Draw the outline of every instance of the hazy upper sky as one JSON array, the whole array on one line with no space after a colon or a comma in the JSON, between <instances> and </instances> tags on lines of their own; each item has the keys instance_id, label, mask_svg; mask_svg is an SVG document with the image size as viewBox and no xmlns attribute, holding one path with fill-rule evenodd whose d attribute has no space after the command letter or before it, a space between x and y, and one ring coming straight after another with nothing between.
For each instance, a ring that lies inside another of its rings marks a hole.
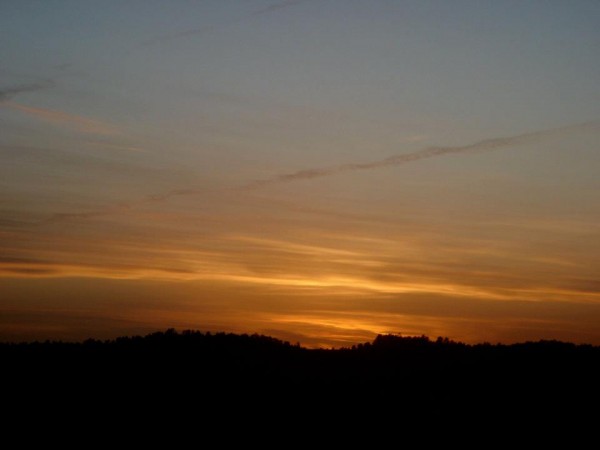
<instances>
[{"instance_id":1,"label":"hazy upper sky","mask_svg":"<svg viewBox=\"0 0 600 450\"><path fill-rule=\"evenodd\" d=\"M52 1L15 0L0 2L0 340L104 338L171 327L263 333L312 346L339 346L371 339L378 333L441 335L470 342L557 339L600 344L600 11L599 1L204 0Z\"/></svg>"}]
</instances>

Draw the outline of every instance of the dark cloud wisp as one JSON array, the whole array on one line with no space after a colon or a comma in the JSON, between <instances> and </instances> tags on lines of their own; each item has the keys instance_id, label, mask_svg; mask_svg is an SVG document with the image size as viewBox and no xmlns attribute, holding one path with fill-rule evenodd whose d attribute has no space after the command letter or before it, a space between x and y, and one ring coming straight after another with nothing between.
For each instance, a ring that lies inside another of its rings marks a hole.
<instances>
[{"instance_id":1,"label":"dark cloud wisp","mask_svg":"<svg viewBox=\"0 0 600 450\"><path fill-rule=\"evenodd\" d=\"M546 141L553 138L557 139L588 130L599 130L600 122L594 121L506 137L502 137L482 140L475 143L461 146L429 147L414 152L395 155L379 160L361 163L350 163L333 166L306 169L279 175L263 180L258 180L225 190L240 192L263 188L273 185L325 177L350 172L375 169L406 164L426 159L455 154L463 154L485 152ZM136 202L124 203L102 210L79 213L56 213L41 223L61 222L66 220L85 219L125 212L137 206L149 203L169 201L173 197L196 195L211 192L219 192L217 190L190 188L180 188L149 196Z\"/></svg>"},{"instance_id":2,"label":"dark cloud wisp","mask_svg":"<svg viewBox=\"0 0 600 450\"><path fill-rule=\"evenodd\" d=\"M275 11L293 6L297 4L304 3L311 0L288 0L283 2L275 3L260 9L250 14L252 16L256 16L269 13Z\"/></svg>"},{"instance_id":3,"label":"dark cloud wisp","mask_svg":"<svg viewBox=\"0 0 600 450\"><path fill-rule=\"evenodd\" d=\"M235 25L244 20L253 17L271 13L286 8L291 7L297 4L306 2L311 0L289 0L272 4L252 12L240 18L223 23L219 26L215 26L209 25L190 29L174 33L161 35L148 40L140 44L143 46L149 46L163 42L171 41L171 40L193 36L200 36L226 28Z\"/></svg>"},{"instance_id":4,"label":"dark cloud wisp","mask_svg":"<svg viewBox=\"0 0 600 450\"><path fill-rule=\"evenodd\" d=\"M46 80L41 82L24 84L16 85L3 88L0 88L0 102L9 100L18 95L22 93L32 92L41 90L49 88L55 85L52 80Z\"/></svg>"},{"instance_id":5,"label":"dark cloud wisp","mask_svg":"<svg viewBox=\"0 0 600 450\"><path fill-rule=\"evenodd\" d=\"M384 167L400 165L445 155L484 152L499 149L539 142L553 137L557 138L589 129L600 127L600 122L588 122L586 123L527 133L514 136L488 139L467 145L448 147L439 146L426 148L413 152L396 155L380 160L361 163L352 163L326 167L306 169L285 174L278 175L268 179L255 181L245 186L247 189L258 188L268 185L298 181L324 177L347 172L375 169Z\"/></svg>"}]
</instances>

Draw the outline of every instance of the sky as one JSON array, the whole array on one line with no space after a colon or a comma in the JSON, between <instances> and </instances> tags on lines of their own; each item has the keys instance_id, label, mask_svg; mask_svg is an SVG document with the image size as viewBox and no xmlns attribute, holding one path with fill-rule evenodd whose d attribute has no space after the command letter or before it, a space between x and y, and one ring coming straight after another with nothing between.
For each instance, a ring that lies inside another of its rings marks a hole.
<instances>
[{"instance_id":1,"label":"sky","mask_svg":"<svg viewBox=\"0 0 600 450\"><path fill-rule=\"evenodd\" d=\"M311 347L339 347L370 340L380 333L441 336L472 343L556 339L600 345L600 1L213 0L73 1L10 0L0 2L0 341L104 339L171 328L266 334Z\"/></svg>"}]
</instances>

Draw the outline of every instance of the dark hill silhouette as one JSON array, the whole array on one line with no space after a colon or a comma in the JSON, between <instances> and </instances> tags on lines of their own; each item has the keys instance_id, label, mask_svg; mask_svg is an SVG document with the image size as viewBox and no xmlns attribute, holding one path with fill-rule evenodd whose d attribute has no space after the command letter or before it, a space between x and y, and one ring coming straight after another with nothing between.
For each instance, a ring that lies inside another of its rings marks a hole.
<instances>
[{"instance_id":1,"label":"dark hill silhouette","mask_svg":"<svg viewBox=\"0 0 600 450\"><path fill-rule=\"evenodd\" d=\"M2 383L17 409L34 403L42 408L65 402L75 409L98 408L119 406L119 410L127 411L159 408L176 409L192 405L214 417L245 417L254 410L267 411L279 419L308 409L313 418L344 417L348 420L361 420L377 411L394 411L385 420L399 420L403 417L458 418L463 421L507 417L513 420L548 420L558 417L591 419L585 406L599 404L600 347L551 341L530 342L511 345L471 345L440 338L379 335L373 342L334 350L311 350L267 336L187 331L179 333L171 329L145 336L123 337L108 341L88 340L81 343L48 342L0 344Z\"/></svg>"}]
</instances>

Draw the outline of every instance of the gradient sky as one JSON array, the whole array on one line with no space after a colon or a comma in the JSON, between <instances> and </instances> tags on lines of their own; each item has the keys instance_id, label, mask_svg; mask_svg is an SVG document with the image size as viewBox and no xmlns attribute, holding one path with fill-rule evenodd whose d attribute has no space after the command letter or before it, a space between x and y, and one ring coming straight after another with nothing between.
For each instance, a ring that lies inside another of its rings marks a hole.
<instances>
[{"instance_id":1,"label":"gradient sky","mask_svg":"<svg viewBox=\"0 0 600 450\"><path fill-rule=\"evenodd\" d=\"M51 1L16 0L0 2L0 340L105 338L172 327L262 333L311 346L337 346L370 340L378 333L441 335L469 342L557 339L600 344L600 5L598 1L205 0Z\"/></svg>"}]
</instances>

